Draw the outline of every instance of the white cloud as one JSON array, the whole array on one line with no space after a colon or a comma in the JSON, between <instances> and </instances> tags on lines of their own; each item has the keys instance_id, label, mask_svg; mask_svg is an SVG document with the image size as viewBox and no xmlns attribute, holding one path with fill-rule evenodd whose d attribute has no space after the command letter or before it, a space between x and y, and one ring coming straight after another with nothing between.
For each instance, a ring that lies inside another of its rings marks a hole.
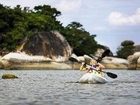
<instances>
[{"instance_id":1,"label":"white cloud","mask_svg":"<svg viewBox=\"0 0 140 105\"><path fill-rule=\"evenodd\" d=\"M2 1L0 0L1 3L5 5L14 7L19 4L20 5L23 7L29 6L27 7L33 8L33 7L38 5L42 5L46 4L47 5L51 5L53 7L58 8L56 9L62 12L75 12L79 10L80 10L80 9L82 5L82 0L37 0L39 1L35 0L2 0Z\"/></svg>"},{"instance_id":2,"label":"white cloud","mask_svg":"<svg viewBox=\"0 0 140 105\"><path fill-rule=\"evenodd\" d=\"M108 19L110 24L115 25L121 26L124 25L140 25L140 8L138 8L134 14L129 16L130 15L126 15L119 12L113 12L110 14Z\"/></svg>"},{"instance_id":3,"label":"white cloud","mask_svg":"<svg viewBox=\"0 0 140 105\"><path fill-rule=\"evenodd\" d=\"M53 4L53 1L49 0L0 0L0 3L7 6L15 7L17 5L21 5L23 7L30 7L31 9L35 7L34 6L42 5L47 4L45 5L52 4Z\"/></svg>"},{"instance_id":4,"label":"white cloud","mask_svg":"<svg viewBox=\"0 0 140 105\"><path fill-rule=\"evenodd\" d=\"M58 4L55 5L55 7L59 10L63 12L74 12L79 10L81 6L82 2L82 0L59 0Z\"/></svg>"}]
</instances>

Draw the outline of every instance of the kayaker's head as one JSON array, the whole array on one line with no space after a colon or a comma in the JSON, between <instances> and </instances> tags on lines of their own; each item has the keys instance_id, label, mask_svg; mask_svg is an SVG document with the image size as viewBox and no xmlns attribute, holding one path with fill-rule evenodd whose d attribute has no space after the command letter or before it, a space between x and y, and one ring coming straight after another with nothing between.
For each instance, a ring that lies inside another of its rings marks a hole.
<instances>
[{"instance_id":1,"label":"kayaker's head","mask_svg":"<svg viewBox=\"0 0 140 105\"><path fill-rule=\"evenodd\" d=\"M89 65L90 65L90 61L91 63L92 58L87 55L84 55L85 63Z\"/></svg>"}]
</instances>

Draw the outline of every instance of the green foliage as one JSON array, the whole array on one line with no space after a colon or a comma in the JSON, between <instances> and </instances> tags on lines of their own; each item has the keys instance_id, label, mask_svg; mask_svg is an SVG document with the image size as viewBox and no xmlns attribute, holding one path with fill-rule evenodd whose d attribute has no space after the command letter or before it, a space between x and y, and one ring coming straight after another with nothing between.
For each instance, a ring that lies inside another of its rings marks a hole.
<instances>
[{"instance_id":1,"label":"green foliage","mask_svg":"<svg viewBox=\"0 0 140 105\"><path fill-rule=\"evenodd\" d=\"M54 8L51 8L51 6L47 5L40 6L36 6L34 10L29 10L29 8L28 7L24 7L24 9L21 8L20 5L18 5L12 9L12 8L5 6L4 6L0 4L0 34L3 40L1 40L0 45L1 50L6 50L10 51L15 50L18 44L27 36L31 36L34 32L47 31L56 30L60 30L62 29L62 25L61 25L60 21L57 21L56 17L62 14L58 11Z\"/></svg>"},{"instance_id":2,"label":"green foliage","mask_svg":"<svg viewBox=\"0 0 140 105\"><path fill-rule=\"evenodd\" d=\"M62 26L61 22L57 20L57 17L61 15L61 14L62 13L55 8L50 7L52 6L46 5L42 5L44 6L38 5L40 6L35 6L33 10L31 10L27 7L21 8L20 5L15 6L17 7L12 8L5 6L4 6L0 4L0 50L4 50L11 51L16 50L17 47L24 38L33 35L33 33L38 32L45 31L49 31L56 30L62 33L62 35L64 35L72 47L75 54L76 53L77 55L88 54L94 54L98 46L97 42L95 40L95 35L90 35L90 33L86 31L85 30L82 25L78 22L73 22L68 25L65 27Z\"/></svg>"},{"instance_id":3,"label":"green foliage","mask_svg":"<svg viewBox=\"0 0 140 105\"><path fill-rule=\"evenodd\" d=\"M46 16L51 16L52 18L56 18L56 17L61 15L61 12L56 10L56 8L51 8L51 6L47 5L42 5L44 6L38 5L40 6L35 6L34 9L36 12L36 13L41 14L48 15Z\"/></svg>"},{"instance_id":4,"label":"green foliage","mask_svg":"<svg viewBox=\"0 0 140 105\"><path fill-rule=\"evenodd\" d=\"M133 46L134 44L134 42L130 40L126 40L122 42L121 45L122 46L129 46L129 45Z\"/></svg>"},{"instance_id":5,"label":"green foliage","mask_svg":"<svg viewBox=\"0 0 140 105\"><path fill-rule=\"evenodd\" d=\"M95 36L93 35L89 36L87 36L86 39L82 40L81 43L82 44L78 44L80 45L74 49L74 51L77 55L81 55L88 54L86 55L94 54L97 49L97 43L94 39Z\"/></svg>"},{"instance_id":6,"label":"green foliage","mask_svg":"<svg viewBox=\"0 0 140 105\"><path fill-rule=\"evenodd\" d=\"M89 54L94 54L97 49L97 43L94 38L95 38L95 35L90 35L90 33L86 31L85 30L80 23L76 22L72 22L71 24L67 25L63 32L63 36L64 34L66 38L72 47L73 48L73 52L78 55Z\"/></svg>"},{"instance_id":7,"label":"green foliage","mask_svg":"<svg viewBox=\"0 0 140 105\"><path fill-rule=\"evenodd\" d=\"M120 47L118 48L117 52L117 56L121 58L127 59L128 56L133 54L134 52L134 47L135 49L134 44L134 42L130 40L126 40L122 42Z\"/></svg>"}]
</instances>

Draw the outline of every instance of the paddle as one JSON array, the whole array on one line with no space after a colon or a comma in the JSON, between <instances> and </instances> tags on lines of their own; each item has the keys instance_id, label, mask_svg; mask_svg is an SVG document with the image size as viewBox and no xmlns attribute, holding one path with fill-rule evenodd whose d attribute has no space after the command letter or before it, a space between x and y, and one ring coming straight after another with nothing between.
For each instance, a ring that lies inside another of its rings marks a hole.
<instances>
[{"instance_id":1,"label":"paddle","mask_svg":"<svg viewBox=\"0 0 140 105\"><path fill-rule=\"evenodd\" d=\"M109 55L110 51L111 50L107 49L102 53L101 57L100 57L96 60L98 64L104 57ZM113 78L117 78L117 75L113 73L109 72L102 71L100 72L106 73L109 77ZM73 58L72 56L68 59L71 60L73 62L78 62L78 59L74 56ZM91 57L91 56L90 55L90 57ZM93 57L92 56L92 58L93 58Z\"/></svg>"},{"instance_id":2,"label":"paddle","mask_svg":"<svg viewBox=\"0 0 140 105\"><path fill-rule=\"evenodd\" d=\"M117 75L113 73L104 71L98 70L95 69L90 66L92 65L89 65L85 63L82 65L85 67L87 65L91 67L90 70L91 69L92 69L98 72L102 72L108 74L106 75L114 79L117 78Z\"/></svg>"},{"instance_id":3,"label":"paddle","mask_svg":"<svg viewBox=\"0 0 140 105\"><path fill-rule=\"evenodd\" d=\"M107 49L102 53L101 57L100 57L96 60L98 64L100 62L100 60L101 62L104 57L109 55L110 51L111 50ZM109 77L113 78L117 78L117 75L113 73L109 72L102 71L100 72L106 73ZM93 58L93 57L92 56L92 58Z\"/></svg>"},{"instance_id":4,"label":"paddle","mask_svg":"<svg viewBox=\"0 0 140 105\"><path fill-rule=\"evenodd\" d=\"M101 61L102 61L102 60L104 57L109 55L110 51L111 50L107 49L102 53L101 58L100 56L97 60L96 59L97 63ZM90 57L94 58L91 56L90 56Z\"/></svg>"},{"instance_id":5,"label":"paddle","mask_svg":"<svg viewBox=\"0 0 140 105\"><path fill-rule=\"evenodd\" d=\"M105 73L110 77L114 79L117 78L117 75L113 73L109 72L101 71L101 72Z\"/></svg>"}]
</instances>

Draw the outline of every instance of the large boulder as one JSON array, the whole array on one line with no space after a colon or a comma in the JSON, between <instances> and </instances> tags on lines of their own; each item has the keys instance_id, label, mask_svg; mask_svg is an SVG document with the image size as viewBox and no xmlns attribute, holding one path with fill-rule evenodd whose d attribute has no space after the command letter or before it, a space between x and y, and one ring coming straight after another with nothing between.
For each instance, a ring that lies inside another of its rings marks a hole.
<instances>
[{"instance_id":1,"label":"large boulder","mask_svg":"<svg viewBox=\"0 0 140 105\"><path fill-rule=\"evenodd\" d=\"M71 68L68 66L67 68L67 65L62 67L62 62L68 61L69 58L71 54L72 50L69 44L65 38L58 32L54 31L55 32L40 32L36 33L28 38L26 37L18 49L17 52L11 52L7 54L2 57L0 63L0 67L6 69L15 69L24 68L25 65L26 67L26 69L31 68L42 68L41 66L40 66L42 62L43 70L44 69L48 69L46 68L52 69L50 68L55 69L55 68L56 67L56 69L61 68L59 69ZM49 62L58 62L58 64L61 63L60 66L58 66L53 67L52 65L56 65ZM36 66L37 64L35 63L38 63L38 67ZM51 65L51 68L50 66Z\"/></svg>"},{"instance_id":2,"label":"large boulder","mask_svg":"<svg viewBox=\"0 0 140 105\"><path fill-rule=\"evenodd\" d=\"M102 62L105 63L113 63L116 64L114 63L119 64L128 64L128 61L125 59L114 57L107 57L103 58Z\"/></svg>"},{"instance_id":3,"label":"large boulder","mask_svg":"<svg viewBox=\"0 0 140 105\"><path fill-rule=\"evenodd\" d=\"M140 45L135 45L134 51L136 52L140 52Z\"/></svg>"},{"instance_id":4,"label":"large boulder","mask_svg":"<svg viewBox=\"0 0 140 105\"><path fill-rule=\"evenodd\" d=\"M51 60L52 59L42 56L35 56L29 55L23 52L12 52L8 54L7 54L0 59L4 60L2 62L6 61L4 62L8 61L11 62L15 63L13 62L18 63L26 63L39 62L50 62Z\"/></svg>"},{"instance_id":5,"label":"large boulder","mask_svg":"<svg viewBox=\"0 0 140 105\"><path fill-rule=\"evenodd\" d=\"M102 64L106 67L104 68L115 69L127 69L128 67L128 61L125 59L113 57L107 57L103 58L103 59L101 63L104 63Z\"/></svg>"},{"instance_id":6,"label":"large boulder","mask_svg":"<svg viewBox=\"0 0 140 105\"><path fill-rule=\"evenodd\" d=\"M29 38L26 38L19 49L22 53L23 51L28 54L35 55L44 56L49 58L53 60L53 61L57 61L59 62L68 60L69 56L70 57L72 50L69 44L65 38L58 32L56 31L52 31L54 32L40 32L36 33Z\"/></svg>"},{"instance_id":7,"label":"large boulder","mask_svg":"<svg viewBox=\"0 0 140 105\"><path fill-rule=\"evenodd\" d=\"M11 63L9 61L5 60L2 60L1 58L0 63L0 68L3 69L10 69L11 67Z\"/></svg>"},{"instance_id":8,"label":"large boulder","mask_svg":"<svg viewBox=\"0 0 140 105\"><path fill-rule=\"evenodd\" d=\"M140 64L140 56L137 61L137 64Z\"/></svg>"},{"instance_id":9,"label":"large boulder","mask_svg":"<svg viewBox=\"0 0 140 105\"><path fill-rule=\"evenodd\" d=\"M140 59L139 61L140 57L140 52L136 52L132 55L131 55L127 58L129 62L129 67L128 65L129 69L135 69L140 68Z\"/></svg>"},{"instance_id":10,"label":"large boulder","mask_svg":"<svg viewBox=\"0 0 140 105\"><path fill-rule=\"evenodd\" d=\"M140 69L140 56L137 61L137 69Z\"/></svg>"},{"instance_id":11,"label":"large boulder","mask_svg":"<svg viewBox=\"0 0 140 105\"><path fill-rule=\"evenodd\" d=\"M0 55L0 69L4 67L3 66L2 59L1 60L2 57Z\"/></svg>"}]
</instances>

